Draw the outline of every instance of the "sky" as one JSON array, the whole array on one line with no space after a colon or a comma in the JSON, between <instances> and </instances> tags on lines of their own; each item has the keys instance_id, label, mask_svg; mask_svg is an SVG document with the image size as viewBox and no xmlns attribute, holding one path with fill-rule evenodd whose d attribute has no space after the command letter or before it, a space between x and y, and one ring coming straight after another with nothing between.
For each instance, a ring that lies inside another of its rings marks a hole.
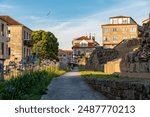
<instances>
[{"instance_id":1,"label":"sky","mask_svg":"<svg viewBox=\"0 0 150 117\"><path fill-rule=\"evenodd\" d=\"M102 42L102 38L101 25L110 23L109 22L109 17L121 15L127 16L131 16L139 25L142 25L142 21L147 18L148 18L150 11L150 0L0 0L0 15L8 15L12 17L21 23L33 30L44 30L49 31L55 34L55 35L58 39L59 43L59 48L64 49L71 49L72 45L72 40L81 36L89 35L91 32L91 34L96 36L96 40L101 46Z\"/></svg>"}]
</instances>

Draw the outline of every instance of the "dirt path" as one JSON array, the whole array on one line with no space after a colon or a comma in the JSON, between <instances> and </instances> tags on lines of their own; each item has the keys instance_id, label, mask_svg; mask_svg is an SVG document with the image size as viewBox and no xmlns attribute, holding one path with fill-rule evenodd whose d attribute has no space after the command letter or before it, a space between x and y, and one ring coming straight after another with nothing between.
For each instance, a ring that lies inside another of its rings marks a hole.
<instances>
[{"instance_id":1,"label":"dirt path","mask_svg":"<svg viewBox=\"0 0 150 117\"><path fill-rule=\"evenodd\" d=\"M43 95L41 99L44 100L101 100L108 99L100 93L94 90L80 77L80 73L79 73L78 69L76 69L72 71L67 73L62 76L53 79L53 80L49 86L48 85L48 90L46 95Z\"/></svg>"}]
</instances>

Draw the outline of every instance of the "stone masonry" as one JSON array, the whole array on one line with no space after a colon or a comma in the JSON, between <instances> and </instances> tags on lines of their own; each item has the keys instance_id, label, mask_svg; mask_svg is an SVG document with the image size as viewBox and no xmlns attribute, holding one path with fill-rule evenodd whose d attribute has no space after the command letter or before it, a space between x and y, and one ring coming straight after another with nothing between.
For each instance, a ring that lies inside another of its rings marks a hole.
<instances>
[{"instance_id":1,"label":"stone masonry","mask_svg":"<svg viewBox=\"0 0 150 117\"><path fill-rule=\"evenodd\" d=\"M124 66L124 69L122 69L122 72L130 72L131 74L131 72L135 73L133 72L140 73L150 73L150 21L145 24L143 24L143 30L142 37L141 41L140 46L137 50L129 53L124 57L122 61L122 65Z\"/></svg>"},{"instance_id":2,"label":"stone masonry","mask_svg":"<svg viewBox=\"0 0 150 117\"><path fill-rule=\"evenodd\" d=\"M87 59L87 60L86 64L87 63L85 67L87 68L85 69L96 70L104 71L104 64L108 61L110 61L116 58L117 58L118 54L118 52L116 50L107 48L106 50L105 48L98 46L100 47L96 47L96 48L93 52L89 59Z\"/></svg>"},{"instance_id":3,"label":"stone masonry","mask_svg":"<svg viewBox=\"0 0 150 117\"><path fill-rule=\"evenodd\" d=\"M150 83L146 82L142 82L139 80L123 80L125 79L119 80L102 79L92 78L85 78L86 82L90 85L96 90L102 93L110 99L123 100L145 100L150 99Z\"/></svg>"}]
</instances>

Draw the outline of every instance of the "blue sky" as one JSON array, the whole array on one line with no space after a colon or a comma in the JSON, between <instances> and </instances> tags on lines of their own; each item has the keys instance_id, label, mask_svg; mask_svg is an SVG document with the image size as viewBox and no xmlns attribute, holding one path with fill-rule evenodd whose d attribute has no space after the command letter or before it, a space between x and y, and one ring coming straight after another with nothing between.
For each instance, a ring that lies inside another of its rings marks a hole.
<instances>
[{"instance_id":1,"label":"blue sky","mask_svg":"<svg viewBox=\"0 0 150 117\"><path fill-rule=\"evenodd\" d=\"M96 35L96 39L100 44L101 42L101 25L104 24L109 23L109 17L113 16L122 15L130 16L136 21L140 24L141 24L142 20L143 20L148 17L148 13L150 13L150 1L148 0L0 0L0 15L9 15L11 16L23 24L34 30L41 29L53 32L56 36L58 39L60 44L60 48L67 49L71 49L71 43L72 39L84 35L91 33ZM50 12L48 16L46 15Z\"/></svg>"}]
</instances>

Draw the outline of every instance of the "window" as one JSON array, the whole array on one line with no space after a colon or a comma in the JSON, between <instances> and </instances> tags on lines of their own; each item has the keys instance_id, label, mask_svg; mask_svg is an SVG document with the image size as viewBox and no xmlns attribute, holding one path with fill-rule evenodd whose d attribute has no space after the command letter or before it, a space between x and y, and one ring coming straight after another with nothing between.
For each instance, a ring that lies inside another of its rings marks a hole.
<instances>
[{"instance_id":1,"label":"window","mask_svg":"<svg viewBox=\"0 0 150 117\"><path fill-rule=\"evenodd\" d=\"M86 43L82 42L80 45L80 47L87 47L89 45Z\"/></svg>"},{"instance_id":2,"label":"window","mask_svg":"<svg viewBox=\"0 0 150 117\"><path fill-rule=\"evenodd\" d=\"M26 56L28 56L28 49L27 47L27 52Z\"/></svg>"},{"instance_id":3,"label":"window","mask_svg":"<svg viewBox=\"0 0 150 117\"><path fill-rule=\"evenodd\" d=\"M11 49L10 47L8 51L10 52L8 52L10 57L11 53Z\"/></svg>"},{"instance_id":4,"label":"window","mask_svg":"<svg viewBox=\"0 0 150 117\"><path fill-rule=\"evenodd\" d=\"M24 40L26 37L26 32L24 30Z\"/></svg>"},{"instance_id":5,"label":"window","mask_svg":"<svg viewBox=\"0 0 150 117\"><path fill-rule=\"evenodd\" d=\"M4 24L1 24L1 35L4 36Z\"/></svg>"},{"instance_id":6,"label":"window","mask_svg":"<svg viewBox=\"0 0 150 117\"><path fill-rule=\"evenodd\" d=\"M113 32L117 32L117 28L113 28L113 30L112 28Z\"/></svg>"},{"instance_id":7,"label":"window","mask_svg":"<svg viewBox=\"0 0 150 117\"><path fill-rule=\"evenodd\" d=\"M26 51L25 47L24 50L24 56L25 58Z\"/></svg>"},{"instance_id":8,"label":"window","mask_svg":"<svg viewBox=\"0 0 150 117\"><path fill-rule=\"evenodd\" d=\"M131 27L130 30L130 32L136 32L136 28L135 27Z\"/></svg>"},{"instance_id":9,"label":"window","mask_svg":"<svg viewBox=\"0 0 150 117\"><path fill-rule=\"evenodd\" d=\"M108 42L109 40L109 38L107 37L105 37L103 38L104 42Z\"/></svg>"},{"instance_id":10,"label":"window","mask_svg":"<svg viewBox=\"0 0 150 117\"><path fill-rule=\"evenodd\" d=\"M26 34L26 38L28 39L28 31Z\"/></svg>"},{"instance_id":11,"label":"window","mask_svg":"<svg viewBox=\"0 0 150 117\"><path fill-rule=\"evenodd\" d=\"M31 34L29 34L29 39L31 39Z\"/></svg>"},{"instance_id":12,"label":"window","mask_svg":"<svg viewBox=\"0 0 150 117\"><path fill-rule=\"evenodd\" d=\"M1 45L2 55L4 55L4 43L2 41Z\"/></svg>"},{"instance_id":13,"label":"window","mask_svg":"<svg viewBox=\"0 0 150 117\"><path fill-rule=\"evenodd\" d=\"M112 19L112 24L117 24L118 23L116 19L114 19L113 21Z\"/></svg>"},{"instance_id":14,"label":"window","mask_svg":"<svg viewBox=\"0 0 150 117\"><path fill-rule=\"evenodd\" d=\"M105 33L109 32L109 29L108 28L104 28L103 31Z\"/></svg>"},{"instance_id":15,"label":"window","mask_svg":"<svg viewBox=\"0 0 150 117\"><path fill-rule=\"evenodd\" d=\"M117 36L113 36L113 39L114 41L118 39L118 37Z\"/></svg>"},{"instance_id":16,"label":"window","mask_svg":"<svg viewBox=\"0 0 150 117\"><path fill-rule=\"evenodd\" d=\"M127 24L128 23L127 20L123 20L123 24Z\"/></svg>"},{"instance_id":17,"label":"window","mask_svg":"<svg viewBox=\"0 0 150 117\"><path fill-rule=\"evenodd\" d=\"M123 32L127 32L127 28L123 27L122 30Z\"/></svg>"},{"instance_id":18,"label":"window","mask_svg":"<svg viewBox=\"0 0 150 117\"><path fill-rule=\"evenodd\" d=\"M82 52L78 51L78 55L82 54L80 53Z\"/></svg>"}]
</instances>

